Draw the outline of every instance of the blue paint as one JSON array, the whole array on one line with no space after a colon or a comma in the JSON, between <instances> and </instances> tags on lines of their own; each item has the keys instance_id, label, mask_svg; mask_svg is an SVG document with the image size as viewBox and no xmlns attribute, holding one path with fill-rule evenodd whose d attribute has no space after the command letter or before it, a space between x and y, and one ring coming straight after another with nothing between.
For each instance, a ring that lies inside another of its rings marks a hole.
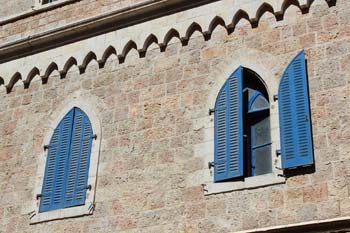
<instances>
[{"instance_id":1,"label":"blue paint","mask_svg":"<svg viewBox=\"0 0 350 233\"><path fill-rule=\"evenodd\" d=\"M309 98L308 91L307 74L304 51L301 51L291 62L284 73L280 83L278 97L279 95L279 110L280 124L281 146L282 168L285 169L314 164L310 116Z\"/></svg>"},{"instance_id":2,"label":"blue paint","mask_svg":"<svg viewBox=\"0 0 350 233\"><path fill-rule=\"evenodd\" d=\"M242 104L243 98L242 88L243 72L242 73L243 68L240 66L237 70L232 73L221 89L216 100L214 119L215 142L214 167L214 181L216 182L229 179L243 176L243 108Z\"/></svg>"},{"instance_id":3,"label":"blue paint","mask_svg":"<svg viewBox=\"0 0 350 233\"><path fill-rule=\"evenodd\" d=\"M42 192L42 196L40 201L39 212L43 212L72 206L81 205L85 203L86 195L86 189L87 183L93 133L92 132L91 124L86 114L77 108L74 108L69 111L56 128L50 142L46 165ZM67 192L73 183L73 192L70 197ZM83 120L80 124L78 121L78 117ZM77 166L75 169L74 162ZM82 186L85 189L82 191Z\"/></svg>"}]
</instances>

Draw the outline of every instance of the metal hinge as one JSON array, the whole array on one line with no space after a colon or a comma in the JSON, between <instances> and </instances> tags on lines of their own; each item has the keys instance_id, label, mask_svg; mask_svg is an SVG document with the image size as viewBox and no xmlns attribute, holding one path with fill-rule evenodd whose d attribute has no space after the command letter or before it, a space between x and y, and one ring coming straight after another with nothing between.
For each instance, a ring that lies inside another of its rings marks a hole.
<instances>
[{"instance_id":1,"label":"metal hinge","mask_svg":"<svg viewBox=\"0 0 350 233\"><path fill-rule=\"evenodd\" d=\"M277 149L279 150L274 151L276 152L276 155L278 158L281 154L281 150Z\"/></svg>"},{"instance_id":2,"label":"metal hinge","mask_svg":"<svg viewBox=\"0 0 350 233\"><path fill-rule=\"evenodd\" d=\"M97 134L94 134L92 137L92 139L97 140Z\"/></svg>"},{"instance_id":3,"label":"metal hinge","mask_svg":"<svg viewBox=\"0 0 350 233\"><path fill-rule=\"evenodd\" d=\"M49 145L44 145L44 151L48 150L49 149Z\"/></svg>"},{"instance_id":4,"label":"metal hinge","mask_svg":"<svg viewBox=\"0 0 350 233\"><path fill-rule=\"evenodd\" d=\"M273 97L274 102L276 102L278 99L278 94L274 94Z\"/></svg>"},{"instance_id":5,"label":"metal hinge","mask_svg":"<svg viewBox=\"0 0 350 233\"><path fill-rule=\"evenodd\" d=\"M42 194L37 194L36 196L36 200L39 200L42 196Z\"/></svg>"},{"instance_id":6,"label":"metal hinge","mask_svg":"<svg viewBox=\"0 0 350 233\"><path fill-rule=\"evenodd\" d=\"M215 163L213 162L208 162L208 168L211 169L213 167L215 167Z\"/></svg>"},{"instance_id":7,"label":"metal hinge","mask_svg":"<svg viewBox=\"0 0 350 233\"><path fill-rule=\"evenodd\" d=\"M202 188L204 192L208 192L208 190L204 187L208 186L205 184L201 184Z\"/></svg>"},{"instance_id":8,"label":"metal hinge","mask_svg":"<svg viewBox=\"0 0 350 233\"><path fill-rule=\"evenodd\" d=\"M210 108L209 111L209 115L213 115L211 114L215 113L215 109L214 108Z\"/></svg>"}]
</instances>

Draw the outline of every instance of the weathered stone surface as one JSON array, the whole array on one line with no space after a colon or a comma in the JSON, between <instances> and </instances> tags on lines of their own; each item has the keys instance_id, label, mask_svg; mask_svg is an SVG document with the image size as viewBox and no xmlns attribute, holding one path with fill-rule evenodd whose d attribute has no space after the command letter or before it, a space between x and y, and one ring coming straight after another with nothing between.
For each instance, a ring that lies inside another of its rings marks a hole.
<instances>
[{"instance_id":1,"label":"weathered stone surface","mask_svg":"<svg viewBox=\"0 0 350 233\"><path fill-rule=\"evenodd\" d=\"M349 72L350 55L349 2L342 0L333 8L320 4L312 6L308 14L303 14L293 6L287 9L284 19L276 22L274 17L266 16L262 17L257 28L252 29L250 24L242 20L230 35L223 29L216 28L207 42L199 33L188 41L188 45L184 46L176 39L171 40L165 52L160 52L158 47L147 51L145 58L140 58L134 50L121 65L116 57L110 57L102 68L94 61L90 62L82 75L75 66L61 79L55 70L44 85L37 77L26 90L18 82L9 94L0 88L0 232L211 232L229 232L350 216L350 148L349 144L350 100ZM278 82L286 66L295 54L304 48L307 56L315 161L315 172L288 177L285 184L204 196L203 185L209 176L206 162L213 159L213 119L208 116L208 109L213 107L216 95L226 78L241 64L261 70L267 82ZM65 104L77 98L83 99L96 113L102 125L102 137L96 193L96 210L92 216L68 219L29 226L29 214L34 208L36 202L34 189L39 156L45 156L42 148L46 135L54 126L51 118L54 113L63 109ZM73 4L74 8L68 12L66 6L8 25L1 26L0 41L11 40L19 35L36 32L76 20L83 16L91 16L121 7L126 1L93 1L83 0ZM184 13L177 21L169 21L167 17L158 19L159 28L186 27L199 17ZM198 8L195 12L206 17L209 13ZM215 13L225 13L227 9L215 9Z\"/></svg>"}]
</instances>

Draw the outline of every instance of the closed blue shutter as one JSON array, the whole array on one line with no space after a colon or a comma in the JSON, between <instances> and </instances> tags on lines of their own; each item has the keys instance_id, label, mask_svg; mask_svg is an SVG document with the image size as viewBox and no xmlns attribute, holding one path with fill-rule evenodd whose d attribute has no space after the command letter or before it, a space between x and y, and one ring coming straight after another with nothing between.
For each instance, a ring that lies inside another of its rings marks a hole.
<instances>
[{"instance_id":1,"label":"closed blue shutter","mask_svg":"<svg viewBox=\"0 0 350 233\"><path fill-rule=\"evenodd\" d=\"M67 174L66 166L69 153L71 137L73 118L74 112L72 109L61 121L55 130L52 137L49 145L46 166L41 199L40 203L39 212L43 212L56 209L62 208L64 204L65 182L66 172Z\"/></svg>"},{"instance_id":2,"label":"closed blue shutter","mask_svg":"<svg viewBox=\"0 0 350 233\"><path fill-rule=\"evenodd\" d=\"M229 179L242 176L243 174L243 147L242 104L242 67L239 67L229 78L225 83L218 95L215 106L215 141L214 172L214 180L215 182Z\"/></svg>"},{"instance_id":3,"label":"closed blue shutter","mask_svg":"<svg viewBox=\"0 0 350 233\"><path fill-rule=\"evenodd\" d=\"M86 114L78 108L75 108L74 121L69 161L68 162L68 167L67 182L64 207L76 206L77 205L82 205L85 203L89 168L92 139L93 136L91 124Z\"/></svg>"},{"instance_id":4,"label":"closed blue shutter","mask_svg":"<svg viewBox=\"0 0 350 233\"><path fill-rule=\"evenodd\" d=\"M313 158L310 114L308 90L307 75L304 50L302 51L291 62L284 73L280 83L278 97L279 95L279 107L280 125L282 168L285 169L313 164Z\"/></svg>"}]
</instances>

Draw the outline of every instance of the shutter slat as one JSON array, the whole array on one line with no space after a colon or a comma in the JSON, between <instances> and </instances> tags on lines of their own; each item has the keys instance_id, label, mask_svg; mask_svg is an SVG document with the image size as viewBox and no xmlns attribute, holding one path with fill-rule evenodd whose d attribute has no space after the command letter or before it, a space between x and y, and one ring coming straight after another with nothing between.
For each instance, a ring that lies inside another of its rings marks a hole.
<instances>
[{"instance_id":1,"label":"shutter slat","mask_svg":"<svg viewBox=\"0 0 350 233\"><path fill-rule=\"evenodd\" d=\"M304 51L302 51L294 58L287 68L281 79L279 90L279 109L280 123L281 145L282 168L286 169L301 166L310 165L314 163L312 147L312 141L309 100L306 68Z\"/></svg>"},{"instance_id":2,"label":"shutter slat","mask_svg":"<svg viewBox=\"0 0 350 233\"><path fill-rule=\"evenodd\" d=\"M242 120L242 67L239 67L230 77L225 83L218 95L215 107L215 136L214 177L215 182L229 179L242 176L243 174L243 143Z\"/></svg>"},{"instance_id":3,"label":"shutter slat","mask_svg":"<svg viewBox=\"0 0 350 233\"><path fill-rule=\"evenodd\" d=\"M64 189L64 179L66 171L66 166L65 166L68 157L72 125L73 121L73 111L70 111L61 121L54 131L53 135L51 139L48 151L46 166L42 191L42 195L39 208L39 212L43 212L58 209L63 207Z\"/></svg>"},{"instance_id":4,"label":"shutter slat","mask_svg":"<svg viewBox=\"0 0 350 233\"><path fill-rule=\"evenodd\" d=\"M69 170L67 178L67 189L65 203L65 207L69 207L73 206L82 205L85 203L86 195L86 191L88 176L90 156L92 141L92 129L91 124L87 116L84 112L77 108L76 107L74 122L72 141L70 157L69 162Z\"/></svg>"}]
</instances>

